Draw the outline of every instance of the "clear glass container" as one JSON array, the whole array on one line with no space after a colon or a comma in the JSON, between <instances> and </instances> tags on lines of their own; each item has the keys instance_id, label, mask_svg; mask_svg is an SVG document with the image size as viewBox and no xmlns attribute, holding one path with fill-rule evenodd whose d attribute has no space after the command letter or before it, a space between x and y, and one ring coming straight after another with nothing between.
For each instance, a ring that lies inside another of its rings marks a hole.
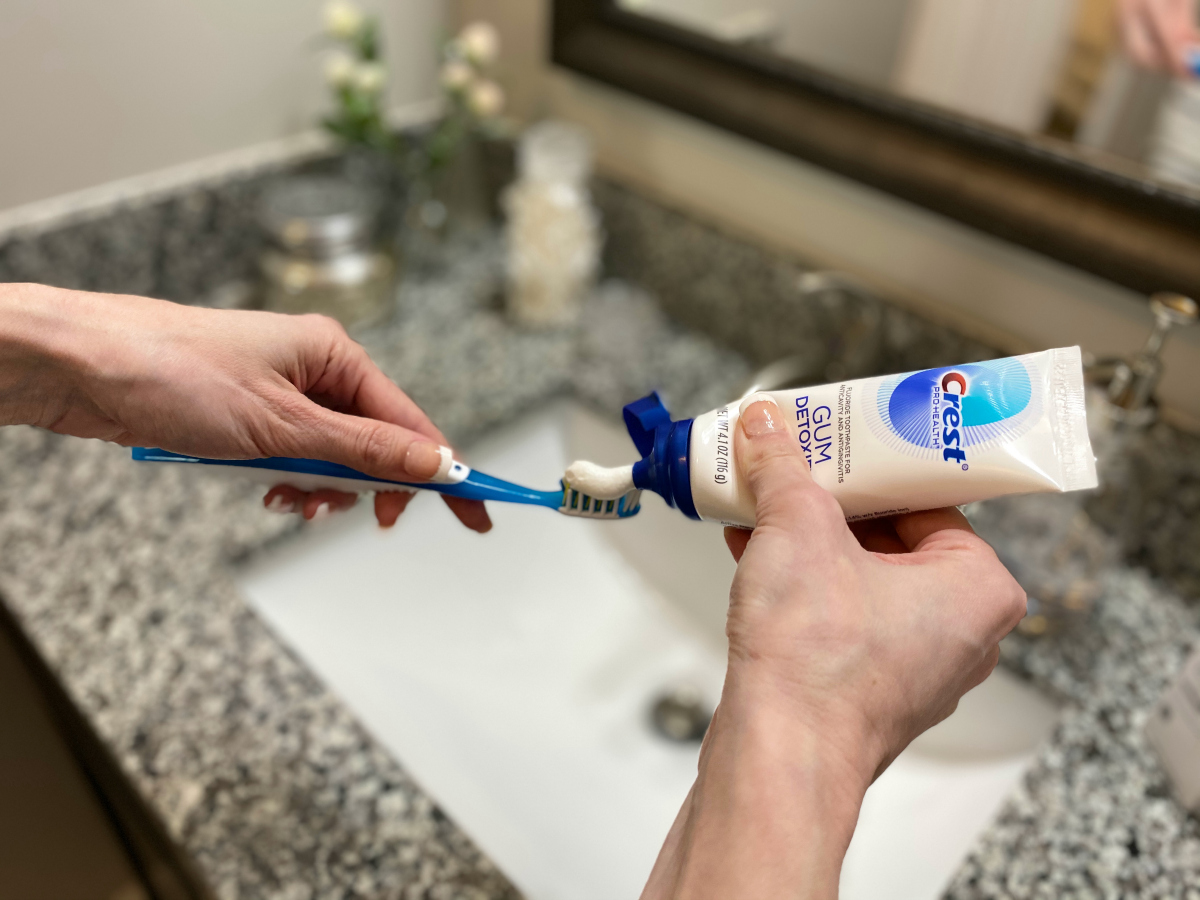
<instances>
[{"instance_id":1,"label":"clear glass container","mask_svg":"<svg viewBox=\"0 0 1200 900\"><path fill-rule=\"evenodd\" d=\"M260 220L272 242L260 257L260 270L264 279L263 304L266 309L290 314L319 313L333 317L347 327L373 324L388 319L393 309L397 267L395 256L375 246L377 207L368 191L345 180L326 177L297 177L279 181L265 191L260 210Z\"/></svg>"},{"instance_id":2,"label":"clear glass container","mask_svg":"<svg viewBox=\"0 0 1200 900\"><path fill-rule=\"evenodd\" d=\"M580 315L583 297L591 285L598 267L601 238L600 220L593 206L587 184L591 168L591 145L583 130L564 122L548 121L531 127L521 138L518 149L518 179L507 191L503 200L507 218L507 307L511 319L524 326L538 328L561 327L574 323Z\"/></svg>"}]
</instances>

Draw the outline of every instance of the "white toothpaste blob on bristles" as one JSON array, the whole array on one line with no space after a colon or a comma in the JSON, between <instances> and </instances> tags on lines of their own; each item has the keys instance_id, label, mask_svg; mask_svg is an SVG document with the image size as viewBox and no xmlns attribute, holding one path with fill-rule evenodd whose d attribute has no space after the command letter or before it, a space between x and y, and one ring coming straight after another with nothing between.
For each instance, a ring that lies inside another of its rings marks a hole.
<instances>
[{"instance_id":1,"label":"white toothpaste blob on bristles","mask_svg":"<svg viewBox=\"0 0 1200 900\"><path fill-rule=\"evenodd\" d=\"M599 499L616 499L634 489L632 465L611 468L598 465L589 461L581 460L573 462L566 470L564 480L573 489Z\"/></svg>"}]
</instances>

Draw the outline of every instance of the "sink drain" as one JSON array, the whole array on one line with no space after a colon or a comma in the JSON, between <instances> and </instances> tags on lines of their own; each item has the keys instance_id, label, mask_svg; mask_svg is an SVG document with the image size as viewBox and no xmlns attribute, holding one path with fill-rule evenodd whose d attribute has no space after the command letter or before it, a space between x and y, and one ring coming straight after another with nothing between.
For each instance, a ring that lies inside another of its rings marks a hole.
<instances>
[{"instance_id":1,"label":"sink drain","mask_svg":"<svg viewBox=\"0 0 1200 900\"><path fill-rule=\"evenodd\" d=\"M702 740L711 719L712 713L698 691L689 687L678 687L664 692L655 699L650 711L651 722L655 731L661 736L674 742L693 742Z\"/></svg>"}]
</instances>

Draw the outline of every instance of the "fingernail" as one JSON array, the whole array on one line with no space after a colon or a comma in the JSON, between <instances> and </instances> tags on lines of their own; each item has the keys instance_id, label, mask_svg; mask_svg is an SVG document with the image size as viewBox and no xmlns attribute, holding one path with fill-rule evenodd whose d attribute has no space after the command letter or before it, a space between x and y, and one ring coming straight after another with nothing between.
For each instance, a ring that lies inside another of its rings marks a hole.
<instances>
[{"instance_id":1,"label":"fingernail","mask_svg":"<svg viewBox=\"0 0 1200 900\"><path fill-rule=\"evenodd\" d=\"M406 472L415 477L423 479L431 479L438 474L443 465L443 450L447 449L430 442L413 442L409 447L405 455L404 466Z\"/></svg>"},{"instance_id":2,"label":"fingernail","mask_svg":"<svg viewBox=\"0 0 1200 900\"><path fill-rule=\"evenodd\" d=\"M759 402L768 402L778 407L777 403L771 394L759 391L748 395L741 401L739 408L739 415L744 415L747 409L751 404Z\"/></svg>"},{"instance_id":3,"label":"fingernail","mask_svg":"<svg viewBox=\"0 0 1200 900\"><path fill-rule=\"evenodd\" d=\"M452 450L448 447L425 442L419 442L411 445L406 455L405 464L406 471L415 476L436 483L448 483L462 481L470 471L465 465L456 461Z\"/></svg>"},{"instance_id":4,"label":"fingernail","mask_svg":"<svg viewBox=\"0 0 1200 900\"><path fill-rule=\"evenodd\" d=\"M764 392L757 392L745 398L739 407L740 419L743 429L748 436L756 436L773 432L780 430L779 414L780 410L774 398Z\"/></svg>"},{"instance_id":5,"label":"fingernail","mask_svg":"<svg viewBox=\"0 0 1200 900\"><path fill-rule=\"evenodd\" d=\"M314 512L310 520L312 522L317 522L328 518L332 512L330 504L327 502L321 502Z\"/></svg>"},{"instance_id":6,"label":"fingernail","mask_svg":"<svg viewBox=\"0 0 1200 900\"><path fill-rule=\"evenodd\" d=\"M281 495L275 495L265 507L268 511L279 514L288 514L294 511L295 506L293 501L286 499Z\"/></svg>"}]
</instances>

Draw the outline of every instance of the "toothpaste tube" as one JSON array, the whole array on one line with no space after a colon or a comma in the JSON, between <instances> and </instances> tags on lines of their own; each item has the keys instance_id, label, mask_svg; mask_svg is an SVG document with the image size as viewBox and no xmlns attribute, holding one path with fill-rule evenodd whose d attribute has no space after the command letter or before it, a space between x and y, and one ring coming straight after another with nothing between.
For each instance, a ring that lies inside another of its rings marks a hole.
<instances>
[{"instance_id":1,"label":"toothpaste tube","mask_svg":"<svg viewBox=\"0 0 1200 900\"><path fill-rule=\"evenodd\" d=\"M956 505L1014 493L1069 491L1096 487L1097 476L1087 428L1081 358L1078 346L989 361L770 392L810 465L814 480L837 498L849 521ZM739 414L737 401L691 420L672 422L656 394L625 407L626 425L644 458L632 467L635 486L655 491L690 517L746 527L754 526L755 502L736 465L733 440Z\"/></svg>"}]
</instances>

